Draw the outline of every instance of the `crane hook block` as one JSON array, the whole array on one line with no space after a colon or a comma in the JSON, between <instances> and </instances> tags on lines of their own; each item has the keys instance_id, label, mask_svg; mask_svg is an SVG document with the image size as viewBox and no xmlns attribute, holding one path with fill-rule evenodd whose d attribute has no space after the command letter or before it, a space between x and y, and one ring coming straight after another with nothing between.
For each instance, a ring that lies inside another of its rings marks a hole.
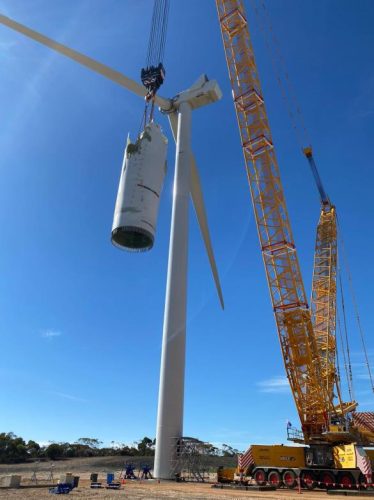
<instances>
[{"instance_id":1,"label":"crane hook block","mask_svg":"<svg viewBox=\"0 0 374 500\"><path fill-rule=\"evenodd\" d=\"M312 148L310 146L308 147L303 148L303 152L304 154L307 158L311 158L313 156L312 152Z\"/></svg>"},{"instance_id":2,"label":"crane hook block","mask_svg":"<svg viewBox=\"0 0 374 500\"><path fill-rule=\"evenodd\" d=\"M157 67L152 65L142 69L141 72L141 80L143 84L148 90L148 94L146 97L147 100L151 99L156 93L164 81L166 72L162 63L159 63Z\"/></svg>"}]
</instances>

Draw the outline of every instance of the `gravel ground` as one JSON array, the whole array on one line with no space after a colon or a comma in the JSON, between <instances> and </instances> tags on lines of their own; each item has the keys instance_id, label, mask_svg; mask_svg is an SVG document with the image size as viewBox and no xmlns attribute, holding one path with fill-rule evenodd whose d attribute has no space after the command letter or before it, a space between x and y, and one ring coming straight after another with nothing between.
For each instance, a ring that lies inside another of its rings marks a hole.
<instances>
[{"instance_id":1,"label":"gravel ground","mask_svg":"<svg viewBox=\"0 0 374 500\"><path fill-rule=\"evenodd\" d=\"M219 489L213 489L211 484L205 483L181 483L151 480L147 481L128 481L122 485L120 491L109 491L104 488L97 490L90 489L90 473L95 472L99 474L99 480L105 485L107 472L115 472L115 478L119 478L125 459L120 457L100 457L102 458L76 459L54 462L53 467L54 482L57 483L61 473L71 472L72 474L80 477L78 488L74 489L67 498L76 499L112 499L119 498L151 500L156 499L191 499L195 500L224 499L234 500L247 498L253 500L303 500L342 499L348 497L340 495L327 496L325 492L311 492L303 490L301 495L296 491L283 489L265 492ZM21 489L10 489L0 488L0 499L9 500L23 499L28 500L51 499L56 498L49 494L49 487L47 479L51 470L51 462L42 462L38 464L33 463L13 465L0 465L0 477L10 474L20 474L22 478ZM35 469L38 482L37 487L30 480ZM214 483L216 475L211 473L210 479Z\"/></svg>"},{"instance_id":2,"label":"gravel ground","mask_svg":"<svg viewBox=\"0 0 374 500\"><path fill-rule=\"evenodd\" d=\"M235 490L231 491L226 489L213 489L210 484L163 482L159 483L156 481L131 481L121 486L121 490L117 491L109 491L104 488L100 490L92 490L88 478L80 479L79 487L71 492L68 498L75 499L100 499L111 500L116 498L139 499L153 500L154 499L176 499L180 500L185 499L203 500L214 499L242 499L246 498L254 500L290 500L294 499L309 500L314 500L331 498L342 499L347 497L339 495L331 497L328 497L325 492L312 492L302 491L301 496L297 491L281 490L266 492L256 492ZM0 498L9 500L18 499L28 499L32 500L47 499L51 500L51 496L48 491L48 487L43 486L36 488L6 489L0 489Z\"/></svg>"}]
</instances>

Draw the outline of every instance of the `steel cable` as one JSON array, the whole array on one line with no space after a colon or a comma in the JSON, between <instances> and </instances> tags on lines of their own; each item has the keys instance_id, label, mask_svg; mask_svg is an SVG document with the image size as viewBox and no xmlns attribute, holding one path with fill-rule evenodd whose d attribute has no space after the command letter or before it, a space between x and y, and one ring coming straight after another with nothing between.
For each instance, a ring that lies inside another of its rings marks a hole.
<instances>
[{"instance_id":1,"label":"steel cable","mask_svg":"<svg viewBox=\"0 0 374 500\"><path fill-rule=\"evenodd\" d=\"M169 0L155 0L152 17L150 34L147 53L146 63L146 67L155 66L163 62L166 42L166 38L169 9Z\"/></svg>"},{"instance_id":2,"label":"steel cable","mask_svg":"<svg viewBox=\"0 0 374 500\"><path fill-rule=\"evenodd\" d=\"M263 0L260 1L262 14L256 4L255 0L251 0L252 7L257 18L260 29L264 37L265 45L270 57L274 73L291 122L291 125L295 133L297 141L302 149L311 142L310 141L304 118L300 107L297 100L296 93L289 77L285 61L281 51L279 41L272 26L269 12Z\"/></svg>"},{"instance_id":3,"label":"steel cable","mask_svg":"<svg viewBox=\"0 0 374 500\"><path fill-rule=\"evenodd\" d=\"M356 318L362 346L364 354L365 362L367 368L369 379L373 393L374 393L374 383L367 350L366 345L365 337L359 313L358 307L351 274L345 249L344 241L341 233L340 226L338 221L339 234L342 251L343 259L348 279L349 287Z\"/></svg>"},{"instance_id":4,"label":"steel cable","mask_svg":"<svg viewBox=\"0 0 374 500\"><path fill-rule=\"evenodd\" d=\"M341 299L342 310L343 316L343 320L344 332L346 344L346 348L348 364L349 379L350 379L352 391L352 395L354 398L353 387L353 379L350 352L348 337L348 333L346 317L345 308L345 303L342 283L341 274L342 273L338 272L339 276L339 283Z\"/></svg>"},{"instance_id":5,"label":"steel cable","mask_svg":"<svg viewBox=\"0 0 374 500\"><path fill-rule=\"evenodd\" d=\"M338 314L337 318L338 328L340 340L342 348L343 359L344 361L344 366L346 377L348 390L351 402L353 399L353 390L351 382L349 375L348 364L347 362L346 351L344 340L341 327L340 318Z\"/></svg>"}]
</instances>

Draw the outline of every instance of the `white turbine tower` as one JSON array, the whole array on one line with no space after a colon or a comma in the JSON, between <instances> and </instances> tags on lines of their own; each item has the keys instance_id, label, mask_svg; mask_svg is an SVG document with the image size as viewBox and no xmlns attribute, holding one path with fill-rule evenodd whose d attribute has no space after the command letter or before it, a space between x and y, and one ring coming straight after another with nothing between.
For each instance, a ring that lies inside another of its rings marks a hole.
<instances>
[{"instance_id":1,"label":"white turbine tower","mask_svg":"<svg viewBox=\"0 0 374 500\"><path fill-rule=\"evenodd\" d=\"M174 138L176 142L176 153L174 185L167 282L165 306L157 424L155 467L155 477L162 479L172 479L172 462L177 453L177 443L183 434L183 413L185 357L187 272L188 238L188 207L190 194L192 199L210 263L220 302L223 309L223 298L209 233L199 176L196 164L191 147L191 118L192 110L214 102L221 98L221 92L217 83L202 76L195 84L172 99L166 99L155 95L155 102L163 112L167 113ZM0 23L58 52L144 98L147 92L144 87L122 74L5 16L0 14Z\"/></svg>"},{"instance_id":2,"label":"white turbine tower","mask_svg":"<svg viewBox=\"0 0 374 500\"><path fill-rule=\"evenodd\" d=\"M154 474L156 478L170 479L172 472L172 463L177 451L177 444L183 433L184 376L185 368L187 267L188 253L188 207L190 190L193 185L190 180L191 162L192 157L191 144L191 114L192 110L216 101L221 98L221 93L215 81L208 81L206 77L201 77L194 86L178 95L174 101L174 105L178 111L177 139L173 203L169 253L167 285L165 305L158 408L156 446ZM223 308L222 294L218 283L217 288ZM204 234L209 235L207 228L202 229Z\"/></svg>"}]
</instances>

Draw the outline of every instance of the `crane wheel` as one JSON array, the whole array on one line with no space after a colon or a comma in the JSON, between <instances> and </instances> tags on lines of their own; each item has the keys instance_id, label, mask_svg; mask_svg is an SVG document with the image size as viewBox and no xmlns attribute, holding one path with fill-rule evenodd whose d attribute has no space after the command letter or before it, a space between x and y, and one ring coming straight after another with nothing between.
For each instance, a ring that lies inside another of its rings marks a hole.
<instances>
[{"instance_id":1,"label":"crane wheel","mask_svg":"<svg viewBox=\"0 0 374 500\"><path fill-rule=\"evenodd\" d=\"M326 489L330 489L334 487L336 483L337 482L332 473L328 472L323 472L321 475L320 481L321 481L322 485L321 487Z\"/></svg>"},{"instance_id":2,"label":"crane wheel","mask_svg":"<svg viewBox=\"0 0 374 500\"><path fill-rule=\"evenodd\" d=\"M257 485L262 486L266 485L266 474L264 470L262 469L257 469L254 473L253 477Z\"/></svg>"},{"instance_id":3,"label":"crane wheel","mask_svg":"<svg viewBox=\"0 0 374 500\"><path fill-rule=\"evenodd\" d=\"M316 488L317 484L316 478L314 472L310 471L305 471L301 474L301 478L302 486L309 490L312 490Z\"/></svg>"},{"instance_id":4,"label":"crane wheel","mask_svg":"<svg viewBox=\"0 0 374 500\"><path fill-rule=\"evenodd\" d=\"M272 486L279 488L282 484L281 476L279 472L275 470L271 471L270 471L268 475L268 483Z\"/></svg>"},{"instance_id":5,"label":"crane wheel","mask_svg":"<svg viewBox=\"0 0 374 500\"><path fill-rule=\"evenodd\" d=\"M355 486L356 485L355 481L353 477L350 473L343 473L339 475L338 478L337 482L339 483L341 489L349 489Z\"/></svg>"},{"instance_id":6,"label":"crane wheel","mask_svg":"<svg viewBox=\"0 0 374 500\"><path fill-rule=\"evenodd\" d=\"M283 474L283 478L282 476L283 482L284 484L287 488L292 489L296 486L297 481L296 480L296 475L294 471L290 470L286 470Z\"/></svg>"}]
</instances>

